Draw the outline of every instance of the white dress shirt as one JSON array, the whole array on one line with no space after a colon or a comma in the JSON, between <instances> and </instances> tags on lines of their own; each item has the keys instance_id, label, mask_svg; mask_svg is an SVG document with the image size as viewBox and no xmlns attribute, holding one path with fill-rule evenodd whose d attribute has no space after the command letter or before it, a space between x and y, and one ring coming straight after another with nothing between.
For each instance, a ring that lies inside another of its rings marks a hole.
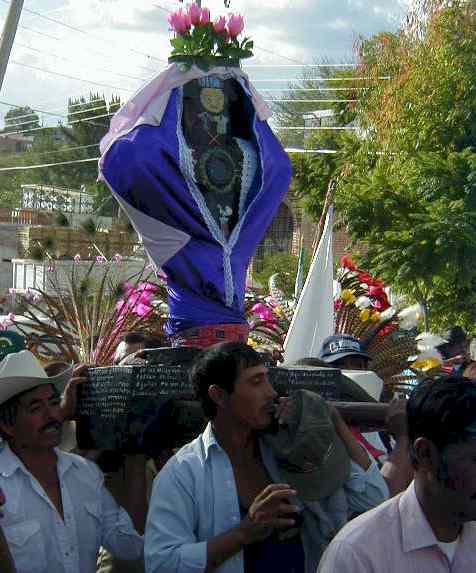
<instances>
[{"instance_id":1,"label":"white dress shirt","mask_svg":"<svg viewBox=\"0 0 476 573\"><path fill-rule=\"evenodd\" d=\"M127 513L116 503L104 484L103 474L95 464L79 456L55 450L58 457L57 468L63 507L64 521L39 483L6 444L0 454L0 486L6 495L6 503L3 509L4 516L0 521L17 569L17 573L94 573L96 569L96 559L101 545L121 559L139 559L143 553L143 539L136 531Z\"/></svg>"},{"instance_id":2,"label":"white dress shirt","mask_svg":"<svg viewBox=\"0 0 476 573\"><path fill-rule=\"evenodd\" d=\"M232 466L228 456L217 442L210 423L205 431L196 439L185 446L170 459L155 479L148 514L145 537L145 573L199 573L205 571L207 560L207 540L238 526L241 520L238 495ZM301 532L302 545L305 553L306 573L315 573L319 559L330 538L353 514L363 512L379 504L388 497L388 488L376 465L374 461L366 471L353 463L350 477L341 489L332 496L318 502L303 504L297 497L290 500L303 510L304 523ZM272 449L263 441L259 441L263 462L272 480L276 483L282 483ZM243 551L239 551L217 568L216 573L244 573Z\"/></svg>"}]
</instances>

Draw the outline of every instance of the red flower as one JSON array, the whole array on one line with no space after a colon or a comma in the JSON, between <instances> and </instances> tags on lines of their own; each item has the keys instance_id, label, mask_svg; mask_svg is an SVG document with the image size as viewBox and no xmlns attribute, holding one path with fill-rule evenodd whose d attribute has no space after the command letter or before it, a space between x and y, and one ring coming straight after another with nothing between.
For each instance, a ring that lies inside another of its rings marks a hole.
<instances>
[{"instance_id":1,"label":"red flower","mask_svg":"<svg viewBox=\"0 0 476 573\"><path fill-rule=\"evenodd\" d=\"M334 311L337 311L341 309L343 305L343 303L342 299L338 298L340 299L335 300L334 303Z\"/></svg>"},{"instance_id":2,"label":"red flower","mask_svg":"<svg viewBox=\"0 0 476 573\"><path fill-rule=\"evenodd\" d=\"M381 286L371 285L373 286L369 286L369 295L374 297L381 298L386 297L386 293L384 291Z\"/></svg>"},{"instance_id":3,"label":"red flower","mask_svg":"<svg viewBox=\"0 0 476 573\"><path fill-rule=\"evenodd\" d=\"M352 261L349 255L343 255L340 260L340 266L347 269L351 271L355 271L357 267L355 265Z\"/></svg>"},{"instance_id":4,"label":"red flower","mask_svg":"<svg viewBox=\"0 0 476 573\"><path fill-rule=\"evenodd\" d=\"M370 274L364 271L359 271L357 275L358 279L361 282L359 283L364 283L368 285L372 284L373 283L373 279Z\"/></svg>"}]
</instances>

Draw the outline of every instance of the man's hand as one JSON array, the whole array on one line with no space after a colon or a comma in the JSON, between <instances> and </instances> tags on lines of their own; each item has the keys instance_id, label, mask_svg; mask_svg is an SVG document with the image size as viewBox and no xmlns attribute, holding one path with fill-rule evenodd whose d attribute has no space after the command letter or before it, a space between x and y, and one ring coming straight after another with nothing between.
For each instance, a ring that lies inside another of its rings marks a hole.
<instances>
[{"instance_id":1,"label":"man's hand","mask_svg":"<svg viewBox=\"0 0 476 573\"><path fill-rule=\"evenodd\" d=\"M274 415L280 425L286 424L289 419L291 411L291 399L288 397L280 397L277 405L276 410Z\"/></svg>"},{"instance_id":2,"label":"man's hand","mask_svg":"<svg viewBox=\"0 0 476 573\"><path fill-rule=\"evenodd\" d=\"M299 508L289 503L289 498L296 495L296 491L286 484L271 484L258 494L249 509L248 514L242 521L239 527L243 537L243 545L247 545L264 539L270 535L273 529L282 529L294 526L295 520L289 516L299 511Z\"/></svg>"},{"instance_id":3,"label":"man's hand","mask_svg":"<svg viewBox=\"0 0 476 573\"><path fill-rule=\"evenodd\" d=\"M86 374L89 366L83 364L75 366L72 376L65 388L62 398L60 407L62 412L63 420L70 420L75 417L77 405L77 388L87 380Z\"/></svg>"}]
</instances>

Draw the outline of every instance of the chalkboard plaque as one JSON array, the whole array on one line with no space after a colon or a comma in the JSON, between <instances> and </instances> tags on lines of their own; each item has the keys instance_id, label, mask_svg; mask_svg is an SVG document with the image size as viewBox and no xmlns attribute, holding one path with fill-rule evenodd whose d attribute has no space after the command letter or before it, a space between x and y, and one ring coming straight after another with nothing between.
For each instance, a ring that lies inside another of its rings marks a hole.
<instances>
[{"instance_id":1,"label":"chalkboard plaque","mask_svg":"<svg viewBox=\"0 0 476 573\"><path fill-rule=\"evenodd\" d=\"M151 363L144 365L91 368L88 373L89 382L83 386L79 404L79 417L77 427L79 448L110 449L132 453L163 447L176 447L190 440L203 426L204 422L200 405L194 401L194 390L188 378L188 368L174 364L168 359L166 364ZM279 395L286 395L293 390L304 389L315 391L328 400L340 400L340 370L330 368L300 367L269 367L269 378Z\"/></svg>"}]
</instances>

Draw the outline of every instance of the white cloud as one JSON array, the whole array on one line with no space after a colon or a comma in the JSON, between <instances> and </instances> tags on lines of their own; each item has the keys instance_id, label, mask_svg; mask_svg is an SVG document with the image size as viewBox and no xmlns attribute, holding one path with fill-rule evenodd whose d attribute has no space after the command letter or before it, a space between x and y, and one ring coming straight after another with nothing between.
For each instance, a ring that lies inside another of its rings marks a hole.
<instances>
[{"instance_id":1,"label":"white cloud","mask_svg":"<svg viewBox=\"0 0 476 573\"><path fill-rule=\"evenodd\" d=\"M27 64L123 89L122 98L127 99L130 90L136 90L141 84L140 78L147 78L164 67L170 50L166 9L184 6L173 0L35 0L28 7L88 32L88 36L24 12L20 24L58 38L54 40L19 28L11 59ZM412 0L235 0L231 0L230 11L223 7L223 0L202 1L210 8L213 17L231 11L243 13L246 24L245 33L253 37L256 46L254 63L281 64L294 60L300 62L313 62L327 58L340 62L351 57L354 39L359 34L368 35L386 29L395 29L405 6ZM8 68L1 99L8 102L64 110L68 97L98 91L109 95L118 91L10 64ZM275 69L254 71L253 76L269 77L281 74L283 78L294 77L300 71ZM40 53L24 48L20 44L46 52ZM9 109L1 106L0 112Z\"/></svg>"}]
</instances>

